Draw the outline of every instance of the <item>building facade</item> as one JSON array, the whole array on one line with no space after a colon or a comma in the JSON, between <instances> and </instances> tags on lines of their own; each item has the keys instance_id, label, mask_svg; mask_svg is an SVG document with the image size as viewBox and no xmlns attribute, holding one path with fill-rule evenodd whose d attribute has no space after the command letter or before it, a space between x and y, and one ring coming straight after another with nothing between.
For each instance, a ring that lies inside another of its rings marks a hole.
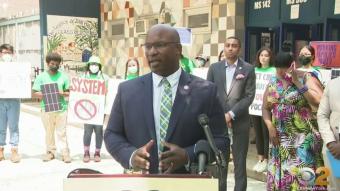
<instances>
[{"instance_id":1,"label":"building facade","mask_svg":"<svg viewBox=\"0 0 340 191\"><path fill-rule=\"evenodd\" d=\"M142 73L146 73L150 71L147 65L141 45L145 42L146 33L151 26L158 23L165 23L177 27L190 28L192 34L191 43L183 46L183 55L192 59L201 54L210 57L210 63L217 62L219 53L223 48L226 37L231 36L237 36L244 42L245 23L244 14L245 0L162 0L101 0L101 23L100 56L103 60L105 64L104 71L111 75L124 76L125 68L125 64L128 58L133 57L137 57L140 63Z\"/></svg>"}]
</instances>

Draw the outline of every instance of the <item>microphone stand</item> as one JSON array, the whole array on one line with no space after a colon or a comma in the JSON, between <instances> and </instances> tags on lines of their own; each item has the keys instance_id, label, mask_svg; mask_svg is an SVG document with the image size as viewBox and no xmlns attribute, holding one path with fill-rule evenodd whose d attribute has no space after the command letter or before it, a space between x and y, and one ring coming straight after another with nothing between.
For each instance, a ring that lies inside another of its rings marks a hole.
<instances>
[{"instance_id":1,"label":"microphone stand","mask_svg":"<svg viewBox=\"0 0 340 191\"><path fill-rule=\"evenodd\" d=\"M219 191L226 191L226 187L227 169L227 164L222 152L217 148L214 141L212 137L213 137L209 127L208 125L203 125L203 128L207 138L208 142L214 153L216 161L218 174L219 184Z\"/></svg>"}]
</instances>

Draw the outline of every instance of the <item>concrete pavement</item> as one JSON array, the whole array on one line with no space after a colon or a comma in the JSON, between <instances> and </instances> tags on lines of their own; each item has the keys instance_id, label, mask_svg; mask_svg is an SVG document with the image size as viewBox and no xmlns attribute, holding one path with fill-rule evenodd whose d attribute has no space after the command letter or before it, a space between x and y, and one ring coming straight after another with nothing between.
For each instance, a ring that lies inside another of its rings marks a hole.
<instances>
[{"instance_id":1,"label":"concrete pavement","mask_svg":"<svg viewBox=\"0 0 340 191\"><path fill-rule=\"evenodd\" d=\"M68 164L63 163L60 159L60 155L57 156L57 159L49 162L42 162L42 156L45 152L44 135L44 131L39 114L39 109L23 104L19 123L20 133L20 138L19 151L22 157L22 159L20 163L15 164L9 161L10 151L9 146L5 147L5 155L7 160L0 162L0 191L20 191L22 190L43 191L47 190L52 191L62 191L62 182L69 172L77 168L89 168L100 171L107 174L113 174L122 173L123 169L121 167L107 152L104 145L102 151L102 161L98 163L93 162L85 163L82 162L83 148L82 139L83 133L83 129L78 126L69 125L67 129L69 145L72 159L72 163ZM265 190L265 185L263 182L248 178L248 190ZM228 179L228 190L233 190L234 182L233 174L229 172ZM93 152L94 145L94 141L92 141L91 148ZM93 157L93 153L91 153L91 157Z\"/></svg>"}]
</instances>

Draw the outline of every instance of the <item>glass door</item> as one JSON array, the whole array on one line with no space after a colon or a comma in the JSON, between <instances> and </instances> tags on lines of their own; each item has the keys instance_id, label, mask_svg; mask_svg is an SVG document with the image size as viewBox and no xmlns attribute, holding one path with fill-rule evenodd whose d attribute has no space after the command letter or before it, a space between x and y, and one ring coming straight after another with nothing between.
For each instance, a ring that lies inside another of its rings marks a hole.
<instances>
[{"instance_id":1,"label":"glass door","mask_svg":"<svg viewBox=\"0 0 340 191\"><path fill-rule=\"evenodd\" d=\"M326 40L329 41L340 41L340 19L328 19L327 22Z\"/></svg>"},{"instance_id":2,"label":"glass door","mask_svg":"<svg viewBox=\"0 0 340 191\"><path fill-rule=\"evenodd\" d=\"M246 38L245 59L247 62L252 63L255 61L257 51L262 47L266 47L271 48L275 53L277 50L276 51L277 47L276 45L277 39L276 31L271 28L262 28L248 27L247 30L246 34L247 34Z\"/></svg>"},{"instance_id":3,"label":"glass door","mask_svg":"<svg viewBox=\"0 0 340 191\"><path fill-rule=\"evenodd\" d=\"M300 50L303 46L308 45L310 41L318 41L322 40L322 24L309 25L305 24L282 24L281 31L281 41L280 39L281 44L288 41L292 45L291 49L294 54L294 55L298 55Z\"/></svg>"}]
</instances>

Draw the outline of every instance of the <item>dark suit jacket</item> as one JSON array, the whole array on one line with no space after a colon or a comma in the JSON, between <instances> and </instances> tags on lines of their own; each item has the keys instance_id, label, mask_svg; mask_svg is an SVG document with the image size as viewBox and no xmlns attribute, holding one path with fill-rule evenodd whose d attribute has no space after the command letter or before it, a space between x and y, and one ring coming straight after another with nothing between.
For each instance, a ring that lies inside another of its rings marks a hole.
<instances>
[{"instance_id":1,"label":"dark suit jacket","mask_svg":"<svg viewBox=\"0 0 340 191\"><path fill-rule=\"evenodd\" d=\"M207 77L207 80L214 82L217 86L218 91L218 95L220 102L223 107L225 113L231 110L235 115L235 119L233 122L234 129L234 133L241 133L246 130L250 127L250 122L248 109L253 100L255 96L255 88L256 90L255 82L256 78L255 71L253 66L240 59L239 59L233 78L229 92L227 92L226 87L226 71L225 60L212 64L209 69ZM245 77L241 79L235 79L239 74Z\"/></svg>"},{"instance_id":2,"label":"dark suit jacket","mask_svg":"<svg viewBox=\"0 0 340 191\"><path fill-rule=\"evenodd\" d=\"M152 75L150 73L139 78L122 83L118 88L118 92L114 102L107 128L105 132L104 139L107 149L112 156L125 168L129 168L129 160L132 153L152 139L156 141L156 137L153 110L153 92ZM176 95L172 110L168 129L166 137L166 141L177 145L186 149L192 163L197 160L194 154L194 146L197 141L202 139L206 139L203 129L198 122L198 115L203 113L207 114L210 119L210 125L217 147L225 153L229 147L229 140L227 136L226 126L223 111L217 98L217 88L212 83L186 73L182 70ZM158 162L157 145L155 144L150 153L150 173L157 173L158 169ZM184 167L175 172L180 173L184 172Z\"/></svg>"}]
</instances>

